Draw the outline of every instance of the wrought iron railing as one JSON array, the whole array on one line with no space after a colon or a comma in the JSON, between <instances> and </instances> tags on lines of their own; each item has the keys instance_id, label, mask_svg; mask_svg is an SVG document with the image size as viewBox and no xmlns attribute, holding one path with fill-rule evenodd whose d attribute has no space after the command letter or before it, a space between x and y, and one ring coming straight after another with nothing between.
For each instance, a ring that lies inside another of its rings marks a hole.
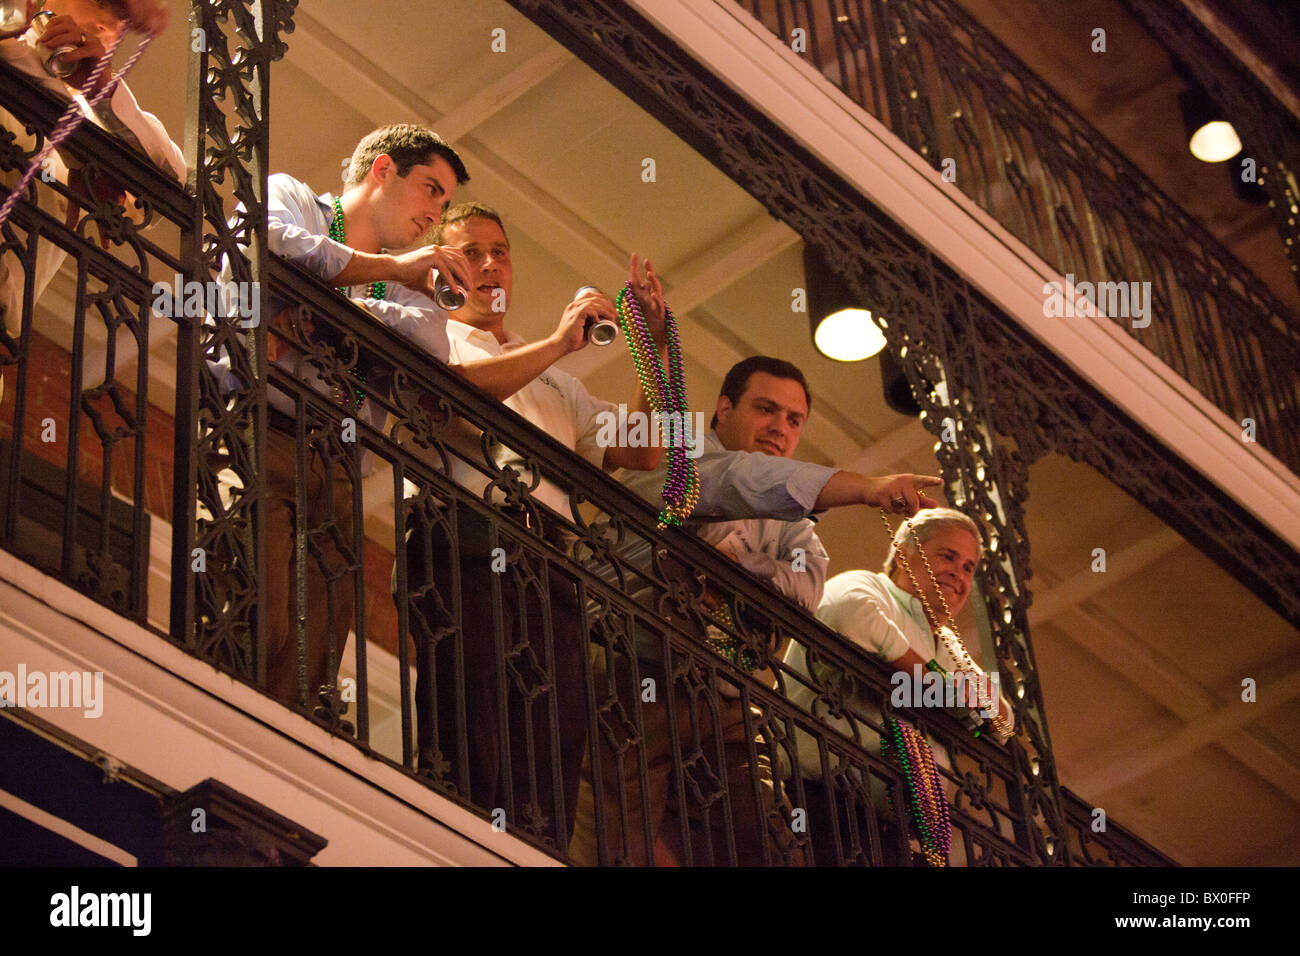
<instances>
[{"instance_id":1,"label":"wrought iron railing","mask_svg":"<svg viewBox=\"0 0 1300 956\"><path fill-rule=\"evenodd\" d=\"M1064 787L1062 791L1067 821L1067 842L1072 866L1169 866L1172 861L1138 837L1108 819L1102 809L1093 807L1080 797Z\"/></svg>"},{"instance_id":2,"label":"wrought iron railing","mask_svg":"<svg viewBox=\"0 0 1300 956\"><path fill-rule=\"evenodd\" d=\"M170 520L169 509L147 487L151 457L146 438L160 411L150 399L175 368L151 366L150 344L164 336L171 321L152 312L154 282L171 284L180 271L177 238L194 214L193 201L175 181L89 123L62 150L82 167L80 183L121 184L136 198L131 219L113 202L95 201L56 178L38 177L28 197L41 196L40 203L19 202L0 235L0 248L7 274L5 289L13 289L22 314L7 314L0 328L0 370L5 374L3 487L0 491L0 539L4 547L54 572L121 613L147 625L146 593L149 513ZM68 325L57 332L34 325L34 272L55 249L66 255L77 275ZM34 129L33 154L63 111L64 104L9 69L4 75L3 106ZM0 131L0 165L10 186L31 159L11 136ZM41 462L57 468L61 488L40 479ZM75 229L66 228L62 205L82 210ZM65 335L65 349L50 353L48 335ZM68 365L48 364L49 354L68 355ZM151 374L164 380L150 385Z\"/></svg>"},{"instance_id":3,"label":"wrought iron railing","mask_svg":"<svg viewBox=\"0 0 1300 956\"><path fill-rule=\"evenodd\" d=\"M737 0L785 43L790 43L843 92L878 119L1054 268L1079 283L1120 283L1127 292L1149 288L1149 316L1135 316L1129 299L1093 293L1092 303L1238 423L1250 418L1258 441L1294 471L1300 471L1300 320L1265 284L971 16L951 0Z\"/></svg>"},{"instance_id":4,"label":"wrought iron railing","mask_svg":"<svg viewBox=\"0 0 1300 956\"><path fill-rule=\"evenodd\" d=\"M433 735L420 733L421 716L403 699L403 767L447 795L465 799L486 813L501 809L509 830L563 855L565 836L559 824L570 798L550 771L566 762L565 708L576 703L585 714L582 745L593 784L594 839L579 860L647 862L643 824L652 812L654 766L645 745L650 724L663 723L675 745L670 803L680 808L673 848L682 863L911 862L910 852L881 843L906 831L906 824L871 791L889 790L901 808L903 777L870 746L882 719L867 702L887 700L892 688L885 668L755 582L689 533L658 530L653 511L642 500L411 346L351 309L330 289L284 262L272 260L270 295L292 305L270 329L272 338L307 356L334 392L332 399L276 366L268 384L293 397L300 441L327 446L358 512L366 456L391 465L400 673L423 655L417 671L454 670L425 696L425 720L450 721ZM948 754L955 853L973 863L1027 864L1036 861L1021 794L1016 752L972 737L949 712L906 712ZM469 664L471 637L485 632L494 644L489 693L528 701L523 720L501 721L494 730L497 746L523 763L494 805L476 793L473 693L485 678ZM391 391L366 396L392 416L384 433L365 427L346 398L358 385L351 372L380 354L393 369ZM703 640L709 627L719 628L766 665L772 679L757 679L710 649ZM796 815L801 809L811 828L854 817L845 803L863 815L840 834L833 859L818 861ZM859 728L847 738L790 701L797 687L811 688L819 705L853 718ZM300 682L298 702L345 734L339 690L320 697ZM836 677L812 678L775 652L794 644ZM787 843L778 829L747 829L757 804L790 818ZM551 511L534 496L541 479L560 489L574 503L569 515ZM812 740L832 787L800 768L799 738ZM523 458L524 471L493 465L482 450L500 442ZM707 591L726 596L734 626L720 625L702 606ZM356 673L366 674L365 608L357 606ZM356 741L367 747L367 704L361 693L355 715ZM303 530L308 541L333 536L335 515ZM341 550L348 563L342 588L354 583L363 562ZM549 733L527 734L522 751L511 737L531 722ZM356 443L341 440L348 418L357 422ZM751 752L739 761L725 750L738 744ZM495 553L500 573L483 573ZM548 784L556 791L547 799L535 790ZM466 423L482 437L463 438ZM728 737L728 720L744 722Z\"/></svg>"},{"instance_id":5,"label":"wrought iron railing","mask_svg":"<svg viewBox=\"0 0 1300 956\"><path fill-rule=\"evenodd\" d=\"M287 440L296 523L285 600L297 661L281 699L362 748L559 856L592 862L649 862L658 839L677 838L671 852L680 862L912 863L901 773L872 744L891 708L887 668L766 589L688 533L659 530L647 504L293 266L257 251L255 217L234 208L256 206L265 169L239 149L203 148L219 123L207 112L200 126L198 196L187 194L94 129L79 130L68 149L147 200L153 236L125 223L111 202L93 210L116 244L96 246L24 201L4 230L5 250L29 264L40 242L67 246L78 264L66 400L72 427L93 434L97 448L71 438L43 443L28 411L36 402L38 329L31 294L0 358L8 386L0 414L10 444L0 501L0 546L41 562L24 544L22 477L36 454L59 462L65 475L62 521L50 530L59 555L46 569L129 617L147 624L147 514L174 520L169 639L257 688L270 691L284 672L272 665L268 549L268 459ZM975 737L947 710L896 710L939 745L955 834L954 858L968 864L1032 864L1064 860L1028 803L1038 765L1015 740L1005 748ZM370 696L366 555L380 546L393 555L401 751L382 753L372 742ZM210 282L222 255L233 257L235 275L260 279L264 321L244 331L234 316L175 313L177 371L150 366L149 343L159 340L154 282ZM169 390L176 392L171 493L152 491L145 478L149 425L163 419ZM40 128L50 128L62 105L7 73L0 105ZM654 732L671 740L666 803L676 821L654 829L648 739ZM594 794L568 850L575 761L588 764ZM703 636L718 627L766 668L751 674L709 648ZM254 30L238 4L240 35L258 35L256 70L274 57L274 11ZM350 623L355 630L355 698L333 676ZM516 707L478 737L476 692ZM811 691L817 706L851 721L843 733L791 701L798 687ZM115 499L132 515L124 552L105 539ZM259 356L299 357L322 377L322 390ZM566 515L546 508L534 494L543 476L573 503ZM480 790L488 750L511 756L495 790ZM133 394L117 383L123 334L138 366ZM486 452L496 440L521 455L529 474L497 465ZM357 392L390 415L382 430L368 426L357 405ZM213 192L212 162L240 173L224 196ZM487 661L466 662L470 632L488 634ZM391 468L391 502L376 505L375 468ZM721 624L702 607L710 591L729 606L731 624ZM391 543L367 533L367 518L386 508ZM270 388L287 395L293 412L285 419L266 405ZM324 687L306 677L326 635ZM807 672L786 663L789 645L820 665ZM234 379L220 379L208 363L230 354ZM103 348L103 380L87 374L87 356ZM131 471L115 474L122 443L132 443ZM209 34L208 53L227 65L234 58ZM255 98L235 107L250 124L258 119ZM88 501L79 489L86 478L98 481L99 497ZM801 741L816 755L813 773L798 758ZM213 75L199 71L204 96L217 96ZM99 535L88 541L79 529L87 511ZM808 835L815 828L831 836L821 853ZM28 156L10 149L5 168L20 167ZM121 422L108 420L96 401L106 398ZM411 668L424 685L412 702Z\"/></svg>"}]
</instances>

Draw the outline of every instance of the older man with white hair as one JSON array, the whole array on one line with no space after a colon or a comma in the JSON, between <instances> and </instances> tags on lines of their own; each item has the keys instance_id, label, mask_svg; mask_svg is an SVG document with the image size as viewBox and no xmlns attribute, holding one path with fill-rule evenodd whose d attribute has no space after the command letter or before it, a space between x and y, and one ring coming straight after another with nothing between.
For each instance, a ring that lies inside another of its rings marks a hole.
<instances>
[{"instance_id":1,"label":"older man with white hair","mask_svg":"<svg viewBox=\"0 0 1300 956\"><path fill-rule=\"evenodd\" d=\"M910 680L937 667L950 674L961 668L937 634L942 626L950 625L967 603L982 552L978 527L969 517L951 508L929 508L921 511L896 531L883 571L854 570L837 575L827 582L817 613L818 619L856 644L885 660ZM799 735L799 760L809 794L809 831L818 863L833 861L837 855L829 818L817 809L829 806L817 742L808 735ZM854 734L847 719L830 717L828 703L811 687L791 681L791 699L850 737ZM850 709L877 723L881 719L877 703L858 693L847 703ZM800 675L809 676L804 647L796 642L787 652L786 663ZM835 669L816 664L812 682L825 687L840 679ZM859 722L859 738L872 753L880 752L879 736ZM840 798L840 831L846 855L849 847L848 820ZM996 696L990 701L1010 727L1011 707L1004 699ZM936 764L947 769L950 764L942 747L934 746ZM871 788L877 809L886 807L879 783ZM889 840L884 840L887 861L898 862L891 857ZM867 846L866 833L859 831L861 846ZM916 553L918 541L925 560Z\"/></svg>"}]
</instances>

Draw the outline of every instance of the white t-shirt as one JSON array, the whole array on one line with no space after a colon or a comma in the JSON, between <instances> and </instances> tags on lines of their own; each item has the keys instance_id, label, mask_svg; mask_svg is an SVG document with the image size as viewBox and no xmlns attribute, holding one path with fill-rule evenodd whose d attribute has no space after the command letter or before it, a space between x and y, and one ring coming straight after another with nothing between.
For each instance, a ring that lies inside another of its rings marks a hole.
<instances>
[{"instance_id":1,"label":"white t-shirt","mask_svg":"<svg viewBox=\"0 0 1300 956\"><path fill-rule=\"evenodd\" d=\"M591 395L579 379L552 366L502 403L559 442L598 467L602 466L606 449L597 442L601 413L618 414L618 406ZM463 365L508 353L526 344L523 338L509 331L504 345L491 333L452 319L446 323L450 349L449 365ZM532 497L566 517L572 515L568 497L560 488L542 478ZM489 481L482 473L458 460L453 460L452 477L476 494L481 494ZM513 466L522 473L525 484L531 484L532 476L523 466L521 455L498 443L493 458L497 467Z\"/></svg>"},{"instance_id":2,"label":"white t-shirt","mask_svg":"<svg viewBox=\"0 0 1300 956\"><path fill-rule=\"evenodd\" d=\"M925 660L936 659L949 672L956 667L944 648L937 648L919 599L900 589L883 573L854 569L827 580L817 614L818 619L860 647L886 660L897 660L909 647ZM790 700L851 739L854 735L852 725L848 719L830 717L825 702L819 702L813 690L799 682L787 681ZM821 778L820 758L816 741L801 733L798 737L799 761L804 774ZM879 723L881 719L878 703L860 694L850 699L849 709ZM795 642L787 652L785 661L791 669L804 676L809 673L802 644ZM879 737L868 725L858 722L859 740L864 748L873 753L879 753ZM943 768L951 768L945 748L930 740L936 761ZM819 673L818 677L825 678L829 673Z\"/></svg>"}]
</instances>

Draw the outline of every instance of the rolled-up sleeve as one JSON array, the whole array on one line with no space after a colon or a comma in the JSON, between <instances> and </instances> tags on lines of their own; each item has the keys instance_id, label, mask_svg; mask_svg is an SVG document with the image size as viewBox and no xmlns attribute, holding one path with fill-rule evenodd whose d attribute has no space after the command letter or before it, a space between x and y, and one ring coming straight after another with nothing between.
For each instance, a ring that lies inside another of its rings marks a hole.
<instances>
[{"instance_id":1,"label":"rolled-up sleeve","mask_svg":"<svg viewBox=\"0 0 1300 956\"><path fill-rule=\"evenodd\" d=\"M576 433L575 440L575 451L582 457L598 467L602 467L607 448L599 441L603 417L607 415L619 415L619 408L611 402L592 396L583 384L575 378L570 389L569 396Z\"/></svg>"},{"instance_id":2,"label":"rolled-up sleeve","mask_svg":"<svg viewBox=\"0 0 1300 956\"><path fill-rule=\"evenodd\" d=\"M399 285L392 285L392 299L378 300L368 298L360 301L381 322L412 341L424 351L445 364L449 362L450 344L447 332L448 313L424 295Z\"/></svg>"},{"instance_id":3,"label":"rolled-up sleeve","mask_svg":"<svg viewBox=\"0 0 1300 956\"><path fill-rule=\"evenodd\" d=\"M779 592L799 604L811 613L815 613L821 600L826 580L829 558L815 532L811 521L788 522L782 533L778 548L778 555L774 557L761 551L742 551L736 554L736 561L749 572L771 583Z\"/></svg>"},{"instance_id":4,"label":"rolled-up sleeve","mask_svg":"<svg viewBox=\"0 0 1300 956\"><path fill-rule=\"evenodd\" d=\"M301 266L328 281L341 272L352 257L353 250L327 236L304 227L300 223L310 223L321 215L316 209L319 200L304 185L284 174L274 174L268 178L268 246L271 251Z\"/></svg>"}]
</instances>

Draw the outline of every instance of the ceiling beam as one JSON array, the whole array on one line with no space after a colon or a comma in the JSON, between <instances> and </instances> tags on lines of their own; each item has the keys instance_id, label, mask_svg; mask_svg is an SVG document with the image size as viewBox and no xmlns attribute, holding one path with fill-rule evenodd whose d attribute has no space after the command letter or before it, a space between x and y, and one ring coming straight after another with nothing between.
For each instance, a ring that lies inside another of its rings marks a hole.
<instances>
[{"instance_id":1,"label":"ceiling beam","mask_svg":"<svg viewBox=\"0 0 1300 956\"><path fill-rule=\"evenodd\" d=\"M799 241L799 236L787 226L764 212L744 227L745 236L736 249L718 259L692 253L670 269L660 271L672 276L675 281L664 281L665 295L676 316L684 316L703 305L714 296L759 268ZM587 366L587 373L598 373L618 358L607 350L597 362Z\"/></svg>"},{"instance_id":2,"label":"ceiling beam","mask_svg":"<svg viewBox=\"0 0 1300 956\"><path fill-rule=\"evenodd\" d=\"M716 259L692 256L689 261L708 263L689 272L684 262L674 267L678 281L673 287L674 301L683 312L688 312L702 305L715 295L764 265L801 241L800 236L788 226L764 212L744 228L746 235L740 247Z\"/></svg>"},{"instance_id":3,"label":"ceiling beam","mask_svg":"<svg viewBox=\"0 0 1300 956\"><path fill-rule=\"evenodd\" d=\"M891 467L900 462L909 462L915 457L923 453L933 456L932 450L935 440L916 417L860 451L851 461L844 465L844 469L870 475L882 475L891 473Z\"/></svg>"},{"instance_id":4,"label":"ceiling beam","mask_svg":"<svg viewBox=\"0 0 1300 956\"><path fill-rule=\"evenodd\" d=\"M1080 606L1063 611L1065 618L1056 628L1080 649L1108 668L1121 674L1126 682L1140 686L1151 698L1191 726L1203 714L1220 710L1224 705L1164 655L1137 639L1125 625ZM1300 804L1300 767L1258 730L1225 728L1221 743L1239 762ZM1174 735L1163 729L1142 733L1118 746L1090 751L1094 756L1084 761L1076 773L1064 772L1062 782L1086 798L1095 801L1108 789L1118 785L1109 778L1112 765L1159 746ZM1264 715L1255 704L1242 704L1248 721ZM1266 691L1275 696L1280 688L1276 683L1258 691L1262 701ZM1273 699L1274 707L1283 702ZM1072 761L1062 762L1068 769Z\"/></svg>"},{"instance_id":5,"label":"ceiling beam","mask_svg":"<svg viewBox=\"0 0 1300 956\"><path fill-rule=\"evenodd\" d=\"M1159 735L1156 739L1134 739L1127 741L1121 752L1110 754L1105 767L1080 782L1080 788L1094 797L1112 791L1199 749L1209 744L1224 743L1224 736L1257 720L1300 695L1300 670L1295 670L1257 689L1256 701L1248 703L1239 699L1208 711L1173 733ZM1224 749L1236 757L1237 751L1230 745Z\"/></svg>"},{"instance_id":6,"label":"ceiling beam","mask_svg":"<svg viewBox=\"0 0 1300 956\"><path fill-rule=\"evenodd\" d=\"M428 125L430 119L437 115L437 111L414 91L404 86L394 77L372 68L368 57L348 44L303 9L294 12L294 29L286 62L299 68L315 82L324 86L345 102L367 115L373 112L389 117L391 121L422 122ZM369 104L367 109L359 108L362 103Z\"/></svg>"},{"instance_id":7,"label":"ceiling beam","mask_svg":"<svg viewBox=\"0 0 1300 956\"><path fill-rule=\"evenodd\" d=\"M1097 572L1086 570L1048 588L1040 594L1034 594L1029 612L1031 626L1041 626L1066 610L1088 600L1129 577L1185 544L1184 538L1171 529L1163 526L1160 530L1115 553L1107 555L1105 571Z\"/></svg>"},{"instance_id":8,"label":"ceiling beam","mask_svg":"<svg viewBox=\"0 0 1300 956\"><path fill-rule=\"evenodd\" d=\"M438 121L438 133L451 142L457 141L518 98L546 80L564 66L574 61L574 56L562 46L556 44L530 58L513 70L442 116Z\"/></svg>"}]
</instances>

